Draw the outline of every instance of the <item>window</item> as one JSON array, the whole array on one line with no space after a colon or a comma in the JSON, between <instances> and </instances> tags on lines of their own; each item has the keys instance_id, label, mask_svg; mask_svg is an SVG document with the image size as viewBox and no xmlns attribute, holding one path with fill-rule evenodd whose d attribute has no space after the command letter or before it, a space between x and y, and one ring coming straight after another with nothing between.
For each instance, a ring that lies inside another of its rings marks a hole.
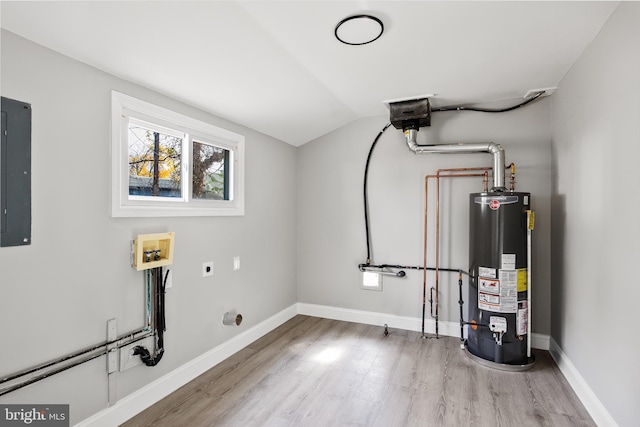
<instances>
[{"instance_id":1,"label":"window","mask_svg":"<svg viewBox=\"0 0 640 427\"><path fill-rule=\"evenodd\" d=\"M244 137L234 133L114 91L112 95L112 217L190 216L244 215Z\"/></svg>"}]
</instances>

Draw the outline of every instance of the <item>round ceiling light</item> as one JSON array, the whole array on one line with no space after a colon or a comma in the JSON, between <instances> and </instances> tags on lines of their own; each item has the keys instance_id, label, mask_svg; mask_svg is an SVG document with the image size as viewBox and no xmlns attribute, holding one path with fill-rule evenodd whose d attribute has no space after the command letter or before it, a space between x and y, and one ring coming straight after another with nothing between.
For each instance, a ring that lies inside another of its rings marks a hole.
<instances>
[{"instance_id":1,"label":"round ceiling light","mask_svg":"<svg viewBox=\"0 0 640 427\"><path fill-rule=\"evenodd\" d=\"M373 42L381 36L384 30L384 26L381 20L375 17L368 15L356 15L345 18L335 26L335 37L341 42L350 45L363 45Z\"/></svg>"}]
</instances>

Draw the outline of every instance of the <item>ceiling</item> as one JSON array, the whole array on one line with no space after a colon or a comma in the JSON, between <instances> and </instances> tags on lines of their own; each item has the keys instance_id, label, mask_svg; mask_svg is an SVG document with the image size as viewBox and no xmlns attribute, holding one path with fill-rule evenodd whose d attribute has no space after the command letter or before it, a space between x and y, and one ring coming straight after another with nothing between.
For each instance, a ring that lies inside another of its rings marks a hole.
<instances>
[{"instance_id":1,"label":"ceiling","mask_svg":"<svg viewBox=\"0 0 640 427\"><path fill-rule=\"evenodd\" d=\"M556 86L610 16L619 2L540 1L536 2L326 1L128 1L14 2L0 1L1 27L58 52L211 113L298 146L357 119L387 113L382 101L435 92L434 106L504 100L520 100L528 90ZM344 17L365 12L384 22L385 32L375 43L359 46L342 45L334 36L334 28Z\"/></svg>"}]
</instances>

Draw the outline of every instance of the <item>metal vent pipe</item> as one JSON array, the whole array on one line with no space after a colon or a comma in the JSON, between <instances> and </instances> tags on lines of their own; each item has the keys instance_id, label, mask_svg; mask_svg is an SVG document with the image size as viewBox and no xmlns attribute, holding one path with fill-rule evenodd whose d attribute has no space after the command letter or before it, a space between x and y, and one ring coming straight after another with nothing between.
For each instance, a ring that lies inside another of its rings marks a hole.
<instances>
[{"instance_id":1,"label":"metal vent pipe","mask_svg":"<svg viewBox=\"0 0 640 427\"><path fill-rule=\"evenodd\" d=\"M506 191L505 182L505 155L504 150L501 145L492 142L488 143L470 143L448 144L439 144L421 145L417 143L417 129L406 129L404 132L408 147L414 154L445 153L479 153L483 152L490 153L493 158L493 186L490 191Z\"/></svg>"}]
</instances>

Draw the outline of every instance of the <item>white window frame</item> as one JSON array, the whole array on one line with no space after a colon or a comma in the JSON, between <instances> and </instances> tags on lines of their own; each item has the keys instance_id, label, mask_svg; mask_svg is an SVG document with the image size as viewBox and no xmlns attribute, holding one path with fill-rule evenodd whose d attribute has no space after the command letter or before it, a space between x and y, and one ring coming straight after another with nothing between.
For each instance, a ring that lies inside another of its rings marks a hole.
<instances>
[{"instance_id":1,"label":"white window frame","mask_svg":"<svg viewBox=\"0 0 640 427\"><path fill-rule=\"evenodd\" d=\"M111 148L112 170L111 217L160 217L183 216L244 216L244 136L118 92L112 91L112 111ZM160 128L165 128L185 135L182 150L182 198L143 196L129 196L128 118L150 123ZM231 158L230 194L230 200L192 200L192 187L191 158L193 151L193 140L229 150Z\"/></svg>"}]
</instances>

